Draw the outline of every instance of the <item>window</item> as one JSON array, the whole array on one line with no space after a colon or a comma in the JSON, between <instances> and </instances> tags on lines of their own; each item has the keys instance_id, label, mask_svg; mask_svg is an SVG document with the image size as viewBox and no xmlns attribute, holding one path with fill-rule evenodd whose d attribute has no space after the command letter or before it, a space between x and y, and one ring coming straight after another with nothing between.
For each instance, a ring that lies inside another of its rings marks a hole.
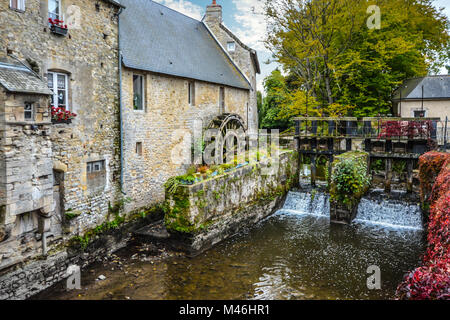
<instances>
[{"instance_id":1,"label":"window","mask_svg":"<svg viewBox=\"0 0 450 320\"><path fill-rule=\"evenodd\" d=\"M236 48L236 46L235 42L228 42L227 45L227 50L230 52L234 52Z\"/></svg>"},{"instance_id":2,"label":"window","mask_svg":"<svg viewBox=\"0 0 450 320\"><path fill-rule=\"evenodd\" d=\"M195 82L189 82L188 87L188 99L189 105L194 106L195 104Z\"/></svg>"},{"instance_id":3,"label":"window","mask_svg":"<svg viewBox=\"0 0 450 320\"><path fill-rule=\"evenodd\" d=\"M33 103L26 102L25 104L24 111L24 118L26 121L30 121L34 120L34 107Z\"/></svg>"},{"instance_id":4,"label":"window","mask_svg":"<svg viewBox=\"0 0 450 320\"><path fill-rule=\"evenodd\" d=\"M67 74L52 72L48 72L47 76L48 86L53 92L53 94L51 97L51 105L55 107L64 108L62 109L68 110L68 76Z\"/></svg>"},{"instance_id":5,"label":"window","mask_svg":"<svg viewBox=\"0 0 450 320\"><path fill-rule=\"evenodd\" d=\"M418 118L419 117L425 117L425 115L426 111L424 110L414 110L414 117Z\"/></svg>"},{"instance_id":6,"label":"window","mask_svg":"<svg viewBox=\"0 0 450 320\"><path fill-rule=\"evenodd\" d=\"M219 105L220 113L224 113L225 111L225 89L224 87L220 87L219 100Z\"/></svg>"},{"instance_id":7,"label":"window","mask_svg":"<svg viewBox=\"0 0 450 320\"><path fill-rule=\"evenodd\" d=\"M88 162L87 165L87 172L89 173L100 172L105 170L105 167L104 160L100 160L102 161Z\"/></svg>"},{"instance_id":8,"label":"window","mask_svg":"<svg viewBox=\"0 0 450 320\"><path fill-rule=\"evenodd\" d=\"M141 75L133 75L133 96L134 110L138 110L143 111L144 109L144 77Z\"/></svg>"},{"instance_id":9,"label":"window","mask_svg":"<svg viewBox=\"0 0 450 320\"><path fill-rule=\"evenodd\" d=\"M61 8L61 0L49 0L48 2L48 6L49 18L53 19L64 20L62 19Z\"/></svg>"},{"instance_id":10,"label":"window","mask_svg":"<svg viewBox=\"0 0 450 320\"><path fill-rule=\"evenodd\" d=\"M91 191L95 192L103 190L106 184L106 168L104 159L99 161L87 162L87 181L88 189Z\"/></svg>"},{"instance_id":11,"label":"window","mask_svg":"<svg viewBox=\"0 0 450 320\"><path fill-rule=\"evenodd\" d=\"M142 156L142 142L137 142L136 145L136 154L139 154L137 155Z\"/></svg>"},{"instance_id":12,"label":"window","mask_svg":"<svg viewBox=\"0 0 450 320\"><path fill-rule=\"evenodd\" d=\"M10 0L10 8L13 9L23 11L25 11L25 0Z\"/></svg>"}]
</instances>

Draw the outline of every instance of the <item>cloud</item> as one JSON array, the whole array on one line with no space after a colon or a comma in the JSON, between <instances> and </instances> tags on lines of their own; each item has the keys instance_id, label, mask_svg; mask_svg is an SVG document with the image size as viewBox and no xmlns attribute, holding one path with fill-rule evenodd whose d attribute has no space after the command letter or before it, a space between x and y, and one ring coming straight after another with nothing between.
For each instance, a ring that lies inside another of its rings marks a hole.
<instances>
[{"instance_id":1,"label":"cloud","mask_svg":"<svg viewBox=\"0 0 450 320\"><path fill-rule=\"evenodd\" d=\"M201 20L203 16L204 12L204 8L193 3L188 0L155 0L155 1L164 5L170 8L180 12L188 16L198 20Z\"/></svg>"},{"instance_id":2,"label":"cloud","mask_svg":"<svg viewBox=\"0 0 450 320\"><path fill-rule=\"evenodd\" d=\"M236 34L242 41L256 50L261 51L267 51L263 43L266 33L266 20L263 14L264 5L264 1L260 0L232 0L237 9L233 19L240 25L235 31Z\"/></svg>"}]
</instances>

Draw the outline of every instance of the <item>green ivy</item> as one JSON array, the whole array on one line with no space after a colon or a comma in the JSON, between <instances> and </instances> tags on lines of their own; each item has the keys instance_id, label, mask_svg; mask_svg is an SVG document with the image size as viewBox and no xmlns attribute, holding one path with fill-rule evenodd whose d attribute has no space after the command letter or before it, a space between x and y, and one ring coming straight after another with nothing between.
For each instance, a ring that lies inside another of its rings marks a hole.
<instances>
[{"instance_id":1,"label":"green ivy","mask_svg":"<svg viewBox=\"0 0 450 320\"><path fill-rule=\"evenodd\" d=\"M350 210L356 206L361 198L368 189L370 184L370 177L367 173L367 162L368 154L361 152L349 152L337 157L333 163L333 167L331 175L331 184L330 191L331 201L336 202L346 207Z\"/></svg>"}]
</instances>

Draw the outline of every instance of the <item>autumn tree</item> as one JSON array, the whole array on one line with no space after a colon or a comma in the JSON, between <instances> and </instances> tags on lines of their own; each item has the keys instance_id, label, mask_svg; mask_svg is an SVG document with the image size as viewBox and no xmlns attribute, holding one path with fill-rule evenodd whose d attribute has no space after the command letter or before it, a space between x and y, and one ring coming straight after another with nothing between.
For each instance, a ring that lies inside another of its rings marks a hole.
<instances>
[{"instance_id":1,"label":"autumn tree","mask_svg":"<svg viewBox=\"0 0 450 320\"><path fill-rule=\"evenodd\" d=\"M381 0L368 2L363 0L266 0L266 15L269 21L266 45L286 71L297 78L298 88L314 97L321 106L322 110L326 110L332 106L355 106L352 114L358 116L367 116L390 112L391 93L404 79L416 76L425 76L428 72L438 70L442 65L442 60L449 42L448 21L443 13L433 7L431 0ZM376 5L379 9L381 25L373 27L367 23L368 18L377 11L368 11L369 5Z\"/></svg>"}]
</instances>

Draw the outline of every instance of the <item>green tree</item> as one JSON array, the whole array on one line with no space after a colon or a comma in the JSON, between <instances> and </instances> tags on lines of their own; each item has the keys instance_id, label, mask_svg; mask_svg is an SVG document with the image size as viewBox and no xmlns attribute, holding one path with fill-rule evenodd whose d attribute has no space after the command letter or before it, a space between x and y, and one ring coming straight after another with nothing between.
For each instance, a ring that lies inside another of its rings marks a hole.
<instances>
[{"instance_id":1,"label":"green tree","mask_svg":"<svg viewBox=\"0 0 450 320\"><path fill-rule=\"evenodd\" d=\"M438 70L443 64L449 42L448 21L445 15L434 7L431 0L381 0L368 2L364 0L268 0L266 4L266 12L269 22L269 30L266 44L280 64L295 78L299 88L311 94L326 109L329 105L354 106L353 114L357 116L367 116L390 112L392 91L406 78L425 75L429 72ZM372 3L380 8L381 18L381 29L369 29L367 22L368 15L367 10Z\"/></svg>"}]
</instances>

